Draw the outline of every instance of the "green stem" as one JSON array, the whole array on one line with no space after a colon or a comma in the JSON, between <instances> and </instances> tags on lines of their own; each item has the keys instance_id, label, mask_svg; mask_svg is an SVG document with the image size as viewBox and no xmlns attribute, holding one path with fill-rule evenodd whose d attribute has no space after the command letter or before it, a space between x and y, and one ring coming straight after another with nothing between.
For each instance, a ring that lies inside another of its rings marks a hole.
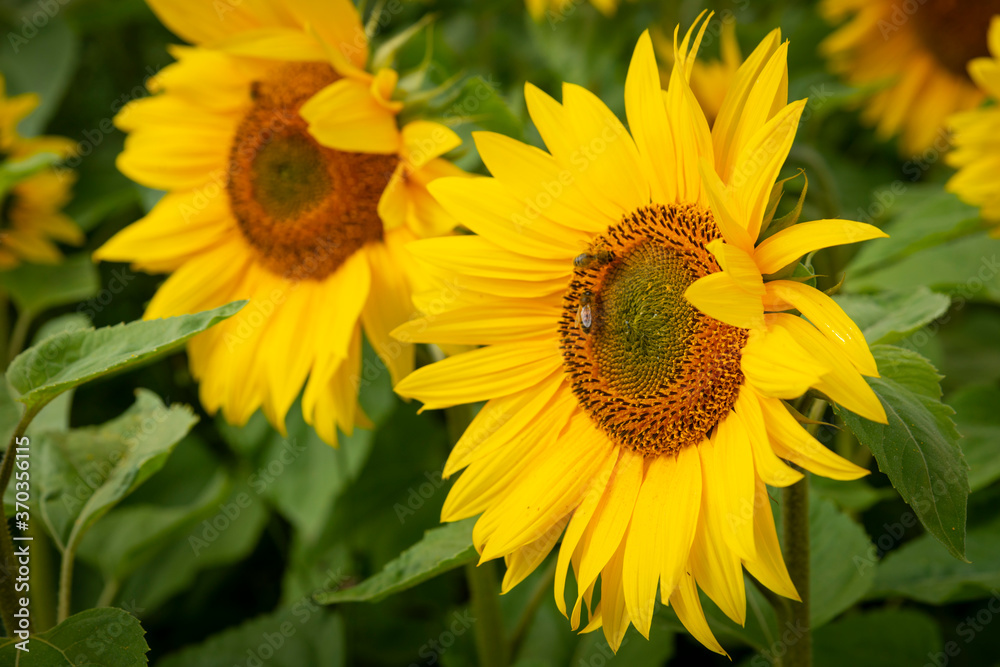
<instances>
[{"instance_id":1,"label":"green stem","mask_svg":"<svg viewBox=\"0 0 1000 667\"><path fill-rule=\"evenodd\" d=\"M34 318L34 314L29 310L24 310L19 313L12 331L10 337L7 350L7 362L8 364L19 354L23 347L31 324Z\"/></svg>"},{"instance_id":2,"label":"green stem","mask_svg":"<svg viewBox=\"0 0 1000 667\"><path fill-rule=\"evenodd\" d=\"M107 580L97 601L94 607L111 607L120 589L121 581L117 578L113 578L108 580Z\"/></svg>"},{"instance_id":3,"label":"green stem","mask_svg":"<svg viewBox=\"0 0 1000 667\"><path fill-rule=\"evenodd\" d=\"M31 548L32 553L31 572L31 582L32 622L37 632L44 632L55 625L56 613L55 607L56 593L53 587L54 580L52 576L53 556L54 547L44 530L33 520L29 525L28 535L32 537Z\"/></svg>"},{"instance_id":4,"label":"green stem","mask_svg":"<svg viewBox=\"0 0 1000 667\"><path fill-rule=\"evenodd\" d=\"M73 570L75 559L75 551L76 545L73 539L67 541L67 547L62 557L60 572L58 595L57 622L61 623L70 616Z\"/></svg>"},{"instance_id":5,"label":"green stem","mask_svg":"<svg viewBox=\"0 0 1000 667\"><path fill-rule=\"evenodd\" d=\"M506 639L499 603L499 586L494 562L486 562L478 566L471 564L465 566L465 572L470 591L478 658L478 664L482 667L508 667L510 659L510 647ZM471 406L461 405L446 409L447 425L450 442L454 445L471 423L472 415Z\"/></svg>"},{"instance_id":6,"label":"green stem","mask_svg":"<svg viewBox=\"0 0 1000 667\"><path fill-rule=\"evenodd\" d=\"M4 289L0 288L0 351L7 350L8 346L10 318L9 313L9 297L7 293ZM7 359L2 359L0 363L6 370L7 363Z\"/></svg>"},{"instance_id":7,"label":"green stem","mask_svg":"<svg viewBox=\"0 0 1000 667\"><path fill-rule=\"evenodd\" d=\"M482 667L507 667L509 663L508 645L505 638L499 603L498 591L499 587L494 563L490 561L478 566L471 564L465 566L465 571L470 590L475 626L475 633L478 657L478 664Z\"/></svg>"},{"instance_id":8,"label":"green stem","mask_svg":"<svg viewBox=\"0 0 1000 667\"><path fill-rule=\"evenodd\" d=\"M551 594L556 564L556 560L552 558L550 563L541 577L517 623L511 635L510 646L510 654L513 658L517 657L530 628L536 613L546 596Z\"/></svg>"},{"instance_id":9,"label":"green stem","mask_svg":"<svg viewBox=\"0 0 1000 667\"><path fill-rule=\"evenodd\" d=\"M14 611L19 607L15 590L15 576L18 566L14 553L13 542L3 504L0 501L0 614L8 637L14 637L13 633L17 626ZM33 415L26 413L22 418L4 453L2 463L0 463L0 499L3 498L12 473L15 459L15 443L22 436ZM31 630L29 617L29 631Z\"/></svg>"},{"instance_id":10,"label":"green stem","mask_svg":"<svg viewBox=\"0 0 1000 667\"><path fill-rule=\"evenodd\" d=\"M783 526L785 561L793 583L802 602L789 601L782 609L778 609L779 616L783 616L781 631L791 630L798 639L789 643L782 665L786 667L812 667L810 603L810 541L809 508L809 472L803 471L803 479L783 490ZM828 404L823 399L814 399L807 415L811 421L820 421ZM806 424L806 430L814 436L820 424Z\"/></svg>"}]
</instances>

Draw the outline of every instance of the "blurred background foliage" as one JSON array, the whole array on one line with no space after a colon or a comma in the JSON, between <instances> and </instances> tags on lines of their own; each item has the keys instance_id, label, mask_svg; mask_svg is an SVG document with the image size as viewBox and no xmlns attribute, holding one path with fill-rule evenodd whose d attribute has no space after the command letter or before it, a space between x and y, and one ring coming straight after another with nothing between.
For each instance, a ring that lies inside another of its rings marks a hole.
<instances>
[{"instance_id":1,"label":"blurred background foliage","mask_svg":"<svg viewBox=\"0 0 1000 667\"><path fill-rule=\"evenodd\" d=\"M584 2L575 2L562 14L534 23L519 0L410 0L375 39L376 46L429 13L435 18L397 54L404 85L429 87L482 76L495 94L468 105L476 86L451 84L426 103L468 139L472 130L488 128L542 145L523 108L523 85L529 80L558 98L562 80L589 87L622 117L625 74L636 38L646 27L686 27L704 7L716 10L701 56L717 57L721 21L735 19L744 55L776 25L789 41L790 99L811 98L783 176L805 169L810 180L802 220L842 217L880 224L894 239L852 253L842 303L865 329L930 358L943 376L945 399L954 407L973 488L968 511L968 565L956 559L924 531L881 472L853 483L813 480L813 595L816 665L997 665L1000 633L985 630L1000 608L1000 455L1000 326L999 242L984 235L976 212L942 191L950 172L936 152L903 158L859 124L855 92L826 71L815 47L831 31L808 0L627 1L608 19ZM346 591L379 571L436 525L449 484L439 478L450 445L444 417L394 398L385 373L371 372L361 400L376 427L343 439L339 451L322 444L293 407L284 439L258 414L242 429L205 415L182 353L103 381L74 394L67 421L74 427L108 423L130 408L140 387L170 404L186 404L198 419L149 479L93 526L79 544L73 609L117 605L141 619L153 665L475 665L476 657L467 586L460 567L470 556L459 548L443 574L378 602L314 603L313 593ZM21 126L23 134L59 134L80 142L80 157L69 163L80 174L68 212L87 233L87 245L60 267L3 279L39 284L38 294L16 303L28 341L46 326L69 326L83 314L97 327L139 319L162 277L133 272L124 265L90 266L88 254L150 207L160 195L129 182L113 165L124 138L109 122L124 102L144 95L143 81L171 61L164 47L177 41L140 0L3 0L0 11L5 38L0 61L10 94L37 91L44 102ZM515 641L520 667L558 666L728 664L687 637L671 613L660 610L649 642L632 630L613 660L601 633L574 635L551 601L550 570L544 566L502 600L503 622ZM738 628L709 607L713 626L739 665L764 665L795 629L779 628L765 599L750 585L747 628ZM871 458L849 435L828 430L826 439L864 464ZM472 144L464 144L461 165L482 172ZM824 288L837 284L817 256L815 269ZM803 179L793 179L782 210L791 209ZM912 314L894 330L893 312ZM961 649L955 656L943 652L950 641ZM11 34L25 37L15 54Z\"/></svg>"}]
</instances>

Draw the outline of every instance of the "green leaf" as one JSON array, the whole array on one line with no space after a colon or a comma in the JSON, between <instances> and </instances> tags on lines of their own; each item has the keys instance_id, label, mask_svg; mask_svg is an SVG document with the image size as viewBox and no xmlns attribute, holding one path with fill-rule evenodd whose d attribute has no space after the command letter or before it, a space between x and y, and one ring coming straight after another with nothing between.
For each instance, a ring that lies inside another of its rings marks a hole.
<instances>
[{"instance_id":1,"label":"green leaf","mask_svg":"<svg viewBox=\"0 0 1000 667\"><path fill-rule=\"evenodd\" d=\"M954 194L942 191L939 187L930 186L926 188L913 188L912 192L900 198L896 215L883 228L890 236L876 243L864 244L846 269L849 281L864 274L879 270L909 257L920 257L920 251L931 248L981 229L978 209L960 201Z\"/></svg>"},{"instance_id":2,"label":"green leaf","mask_svg":"<svg viewBox=\"0 0 1000 667\"><path fill-rule=\"evenodd\" d=\"M922 286L914 290L873 295L843 294L834 297L837 302L861 329L869 345L895 343L934 321L946 312L951 302L950 298L946 295L933 292L926 287Z\"/></svg>"},{"instance_id":3,"label":"green leaf","mask_svg":"<svg viewBox=\"0 0 1000 667\"><path fill-rule=\"evenodd\" d=\"M357 476L367 460L371 448L373 432L358 428L350 437L339 433L340 444L336 449L325 443L303 419L299 401L289 411L287 418L287 438L270 428L261 429L261 422L266 427L267 423L260 412L245 431L227 426L224 432L237 450L254 454L255 470L249 480L251 487L271 500L276 509L291 522L307 541L315 539L324 526L336 499ZM254 442L255 437L263 442Z\"/></svg>"},{"instance_id":4,"label":"green leaf","mask_svg":"<svg viewBox=\"0 0 1000 667\"><path fill-rule=\"evenodd\" d=\"M971 490L975 491L985 487L1000 478L1000 422L1000 389L993 387L967 387L951 395L948 402L956 412L955 419L963 436L960 444L969 466L969 481Z\"/></svg>"},{"instance_id":5,"label":"green leaf","mask_svg":"<svg viewBox=\"0 0 1000 667\"><path fill-rule=\"evenodd\" d=\"M457 91L435 105L441 112L441 121L450 127L459 124L469 123L474 124L485 130L496 132L515 138L523 138L523 126L519 118L515 116L499 93L498 88L480 76L474 76L467 79Z\"/></svg>"},{"instance_id":6,"label":"green leaf","mask_svg":"<svg viewBox=\"0 0 1000 667\"><path fill-rule=\"evenodd\" d=\"M810 505L810 604L812 628L818 628L852 606L866 594L875 581L876 566L873 561L867 568L858 567L855 556L867 554L870 547L870 540L863 528L829 502L812 494Z\"/></svg>"},{"instance_id":7,"label":"green leaf","mask_svg":"<svg viewBox=\"0 0 1000 667\"><path fill-rule=\"evenodd\" d=\"M940 401L940 376L931 364L918 354L894 346L878 345L872 348L881 378L866 378L884 406L888 419L888 425L877 424L836 406L837 413L862 443L870 449L879 465L903 498L914 510L925 528L945 545L956 558L964 559L966 507L969 490L968 468L958 444L959 434L951 418L954 411Z\"/></svg>"},{"instance_id":8,"label":"green leaf","mask_svg":"<svg viewBox=\"0 0 1000 667\"><path fill-rule=\"evenodd\" d=\"M929 248L905 257L898 262L886 265L879 264L878 269L862 276L848 267L844 290L852 292L911 291L920 286L951 293L956 300L987 300L1000 303L1000 239L991 237L985 232L979 232Z\"/></svg>"},{"instance_id":9,"label":"green leaf","mask_svg":"<svg viewBox=\"0 0 1000 667\"><path fill-rule=\"evenodd\" d=\"M74 390L70 390L61 394L49 403L33 418L26 431L26 435L32 438L45 431L66 431L69 427L70 413ZM88 317L79 313L71 313L54 318L39 327L32 344L36 344L41 341L55 335L89 328L91 324Z\"/></svg>"},{"instance_id":10,"label":"green leaf","mask_svg":"<svg viewBox=\"0 0 1000 667\"><path fill-rule=\"evenodd\" d=\"M66 88L71 82L76 66L79 41L76 34L60 16L50 17L41 29L31 21L41 11L38 4L26 4L12 31L5 36L6 47L0 51L0 69L4 74L7 86L7 95L13 95L31 92L39 94L40 102L36 110L21 122L18 129L25 136L34 136L42 133L59 106Z\"/></svg>"},{"instance_id":11,"label":"green leaf","mask_svg":"<svg viewBox=\"0 0 1000 667\"><path fill-rule=\"evenodd\" d=\"M317 596L317 601L323 604L357 601L367 601L376 602L460 566L474 562L479 557L472 543L472 530L476 519L471 518L428 530L422 540L402 553L384 567L382 571L356 586L342 590L323 593Z\"/></svg>"},{"instance_id":12,"label":"green leaf","mask_svg":"<svg viewBox=\"0 0 1000 667\"><path fill-rule=\"evenodd\" d=\"M0 285L5 287L20 311L35 314L40 313L50 308L78 302L93 297L99 291L99 278L97 270L87 254L79 254L67 258L60 263L52 265L43 265L24 263L9 271L0 272Z\"/></svg>"},{"instance_id":13,"label":"green leaf","mask_svg":"<svg viewBox=\"0 0 1000 667\"><path fill-rule=\"evenodd\" d=\"M654 617L650 631L649 639L643 638L634 627L630 628L624 638L617 653L612 652L602 631L592 632L582 637L571 660L568 664L573 666L598 664L609 667L659 667L668 663L674 652L674 635L667 621L659 617ZM559 618L565 623L565 619L560 614Z\"/></svg>"},{"instance_id":14,"label":"green leaf","mask_svg":"<svg viewBox=\"0 0 1000 667\"><path fill-rule=\"evenodd\" d=\"M0 197L5 196L9 189L18 183L40 172L50 169L61 162L62 158L57 154L49 152L40 152L21 159L8 159L0 164Z\"/></svg>"},{"instance_id":15,"label":"green leaf","mask_svg":"<svg viewBox=\"0 0 1000 667\"><path fill-rule=\"evenodd\" d=\"M935 619L924 613L907 609L895 610L880 610L852 615L818 630L813 637L814 667L885 667L889 665L910 666L920 666L933 663L928 658L940 650L942 645L941 634Z\"/></svg>"},{"instance_id":16,"label":"green leaf","mask_svg":"<svg viewBox=\"0 0 1000 667\"><path fill-rule=\"evenodd\" d=\"M157 320L139 321L105 328L74 331L54 336L27 350L13 360L7 372L8 381L15 391L15 398L26 405L29 410L36 410L62 392L94 379L139 366L180 347L192 337L236 313L247 302L241 301L200 313Z\"/></svg>"},{"instance_id":17,"label":"green leaf","mask_svg":"<svg viewBox=\"0 0 1000 667\"><path fill-rule=\"evenodd\" d=\"M166 407L154 393L139 389L135 404L119 417L101 426L83 428L64 432L44 432L33 445L39 454L40 509L54 539L61 549L72 549L87 530L103 515L163 466L171 451L197 421L190 408L177 406Z\"/></svg>"},{"instance_id":18,"label":"green leaf","mask_svg":"<svg viewBox=\"0 0 1000 667\"><path fill-rule=\"evenodd\" d=\"M270 667L303 667L310 665L329 667L342 667L345 663L345 647L344 624L339 615L329 612L307 600L303 600L295 605L270 615L259 617L210 637L202 643L169 655L158 662L156 667L218 667L222 665L266 665Z\"/></svg>"},{"instance_id":19,"label":"green leaf","mask_svg":"<svg viewBox=\"0 0 1000 667\"><path fill-rule=\"evenodd\" d=\"M833 502L836 506L852 512L862 512L883 500L896 497L895 493L891 487L874 488L863 479L846 481L827 478L812 474L810 478L810 486L814 493Z\"/></svg>"},{"instance_id":20,"label":"green leaf","mask_svg":"<svg viewBox=\"0 0 1000 667\"><path fill-rule=\"evenodd\" d=\"M123 583L117 599L127 601L138 600L145 609L155 609L174 596L191 590L204 571L245 560L259 543L261 535L271 515L265 502L245 484L250 472L244 468L232 472L229 495L219 503L214 500L207 508L207 514L194 515L156 554L141 554L143 562ZM218 466L219 462L207 456L201 459Z\"/></svg>"},{"instance_id":21,"label":"green leaf","mask_svg":"<svg viewBox=\"0 0 1000 667\"><path fill-rule=\"evenodd\" d=\"M227 500L232 489L228 474L222 469L217 469L213 477L193 502L180 505L135 504L115 508L93 527L82 540L78 552L78 557L100 569L106 581L122 581L154 557L169 543L184 539L198 522L211 516Z\"/></svg>"},{"instance_id":22,"label":"green leaf","mask_svg":"<svg viewBox=\"0 0 1000 667\"><path fill-rule=\"evenodd\" d=\"M887 555L880 566L871 598L902 595L921 602L936 605L985 597L995 593L1000 584L1000 520L995 519L990 523L969 529L967 537L968 564L958 561L944 554L932 538L926 535L913 540Z\"/></svg>"},{"instance_id":23,"label":"green leaf","mask_svg":"<svg viewBox=\"0 0 1000 667\"><path fill-rule=\"evenodd\" d=\"M0 664L36 667L90 667L97 665L104 667L140 667L148 664L146 656L149 648L144 637L145 633L137 619L126 611L116 608L100 608L87 610L72 616L48 631L32 636L28 641L29 653L24 653L16 648L17 638L0 638Z\"/></svg>"}]
</instances>

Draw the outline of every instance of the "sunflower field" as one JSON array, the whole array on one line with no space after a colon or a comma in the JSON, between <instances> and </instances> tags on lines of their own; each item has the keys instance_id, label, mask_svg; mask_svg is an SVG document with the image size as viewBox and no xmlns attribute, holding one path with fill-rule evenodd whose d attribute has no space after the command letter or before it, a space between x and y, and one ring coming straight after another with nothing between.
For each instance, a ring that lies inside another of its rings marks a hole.
<instances>
[{"instance_id":1,"label":"sunflower field","mask_svg":"<svg viewBox=\"0 0 1000 667\"><path fill-rule=\"evenodd\" d=\"M1000 0L3 0L0 4L0 479L0 667L647 667L736 664L741 667L1000 667L1000 64Z\"/></svg>"}]
</instances>

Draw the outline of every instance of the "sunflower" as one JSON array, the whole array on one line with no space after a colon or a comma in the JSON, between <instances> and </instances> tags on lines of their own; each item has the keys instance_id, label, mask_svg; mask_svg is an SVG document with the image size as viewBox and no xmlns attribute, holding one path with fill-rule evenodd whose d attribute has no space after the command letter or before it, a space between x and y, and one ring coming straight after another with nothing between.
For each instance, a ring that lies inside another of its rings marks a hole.
<instances>
[{"instance_id":1,"label":"sunflower","mask_svg":"<svg viewBox=\"0 0 1000 667\"><path fill-rule=\"evenodd\" d=\"M742 56L736 34L734 21L723 22L720 32L719 59L696 59L693 65L690 80L690 86L710 125L714 124L716 118L737 71L742 63ZM657 55L672 64L673 50L673 42L660 29L651 33ZM672 67L661 67L661 80L665 85L669 80Z\"/></svg>"},{"instance_id":2,"label":"sunflower","mask_svg":"<svg viewBox=\"0 0 1000 667\"><path fill-rule=\"evenodd\" d=\"M957 114L948 121L953 131L954 150L947 155L948 163L960 169L948 182L947 189L969 203L980 207L982 217L995 225L1000 222L1000 189L997 185L996 174L1000 164L1000 152L997 145L997 138L1000 134L1000 109L995 104L1000 98L1000 17L993 17L989 30L989 47L993 57L973 60L969 65L969 74L994 104L990 106ZM1000 224L993 229L995 235L1000 235Z\"/></svg>"},{"instance_id":3,"label":"sunflower","mask_svg":"<svg viewBox=\"0 0 1000 667\"><path fill-rule=\"evenodd\" d=\"M49 167L31 174L0 194L2 205L0 212L0 270L10 269L25 261L36 263L58 263L63 256L53 240L78 246L84 239L82 232L72 220L60 211L70 199L70 189L75 180L75 175L70 169ZM52 153L61 158L69 158L75 150L76 144L67 138L51 136L27 138L20 136L17 129L20 122L38 106L39 98L34 92L7 98L5 78L0 77L0 161L21 161L43 153Z\"/></svg>"},{"instance_id":4,"label":"sunflower","mask_svg":"<svg viewBox=\"0 0 1000 667\"><path fill-rule=\"evenodd\" d=\"M853 221L821 220L769 231L765 214L773 184L793 140L805 99L787 105L787 46L776 29L739 68L711 131L688 82L704 27L674 42L674 66L666 93L662 89L649 33L638 40L624 87L629 131L598 98L579 86L564 84L560 104L530 84L525 87L528 110L550 152L492 133L476 134L477 149L493 176L469 180L443 179L431 185L431 194L478 235L416 241L413 254L453 284L452 305L402 326L396 334L413 341L485 346L421 368L395 386L398 393L421 400L427 410L487 400L449 456L444 475L466 469L451 489L442 512L445 522L479 515L472 538L482 560L506 558L505 593L535 570L561 537L554 588L556 603L577 629L586 604L589 630L602 625L611 646L617 649L630 623L648 637L657 592L701 643L723 654L701 611L699 588L738 624L746 619L743 567L772 591L796 599L778 544L766 485L786 487L803 477L788 461L831 479L855 479L867 473L815 441L783 402L814 388L849 410L884 424L884 409L862 376L877 376L876 364L859 329L827 295L799 281L769 278L819 248L884 236L877 228ZM578 592L571 608L565 600L565 583L572 564Z\"/></svg>"},{"instance_id":5,"label":"sunflower","mask_svg":"<svg viewBox=\"0 0 1000 667\"><path fill-rule=\"evenodd\" d=\"M150 6L171 30L196 46L172 48L176 60L148 82L153 96L129 103L115 119L118 127L129 133L117 166L136 182L168 192L146 217L120 232L94 254L100 260L129 261L140 270L171 273L152 299L144 317L155 318L199 311L238 299L251 299L239 315L190 341L190 361L205 408L241 425L260 407L282 432L287 411L305 384L302 406L305 417L328 443L336 443L336 427L347 433L366 420L357 407L358 386L383 369L361 369L362 329L395 380L406 375L413 367L413 347L390 339L389 332L411 316L415 272L404 246L412 240L451 231L453 221L428 194L425 186L437 177L463 173L439 156L461 144L458 136L442 125L417 119L400 128L396 119L403 105L392 97L398 76L391 68L367 72L368 44L357 10L348 0L216 3L193 0L151 0Z\"/></svg>"},{"instance_id":6,"label":"sunflower","mask_svg":"<svg viewBox=\"0 0 1000 667\"><path fill-rule=\"evenodd\" d=\"M564 20L586 0L526 0L529 12L536 21L546 18L554 25ZM606 16L614 15L620 0L590 0L591 4Z\"/></svg>"},{"instance_id":7,"label":"sunflower","mask_svg":"<svg viewBox=\"0 0 1000 667\"><path fill-rule=\"evenodd\" d=\"M851 15L851 19L819 45L834 70L855 86L875 89L865 103L862 119L877 128L877 134L883 141L899 134L901 152L910 155L919 153L944 137L945 121L952 113L976 107L984 97L968 76L967 65L974 58L988 55L986 30L990 17L1000 12L1000 0L980 0L964 3L957 0L925 0L903 3L896 0L823 0L820 11L832 23L840 23Z\"/></svg>"}]
</instances>

